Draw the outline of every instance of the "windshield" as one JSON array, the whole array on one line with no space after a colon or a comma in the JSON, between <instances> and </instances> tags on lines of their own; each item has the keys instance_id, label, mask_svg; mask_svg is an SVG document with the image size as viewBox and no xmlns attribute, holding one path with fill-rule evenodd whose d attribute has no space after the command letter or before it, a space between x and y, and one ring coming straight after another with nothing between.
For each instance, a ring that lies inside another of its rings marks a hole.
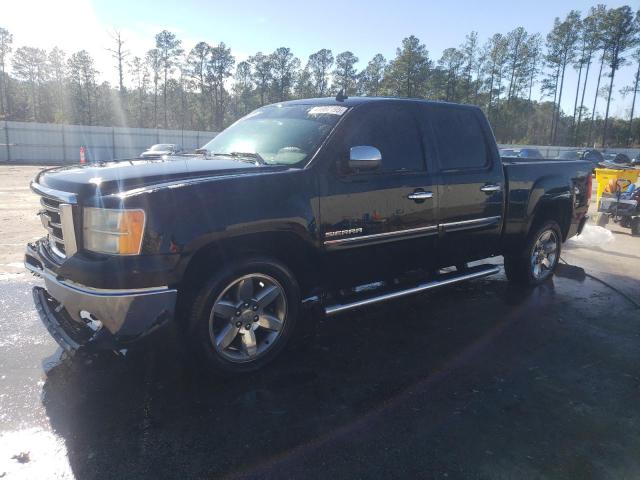
<instances>
[{"instance_id":1,"label":"windshield","mask_svg":"<svg viewBox=\"0 0 640 480\"><path fill-rule=\"evenodd\" d=\"M220 154L225 155L258 154L266 164L297 165L307 161L313 154L347 109L343 106L281 105L274 105L258 109L238 121L219 134L203 147L213 155Z\"/></svg>"}]
</instances>

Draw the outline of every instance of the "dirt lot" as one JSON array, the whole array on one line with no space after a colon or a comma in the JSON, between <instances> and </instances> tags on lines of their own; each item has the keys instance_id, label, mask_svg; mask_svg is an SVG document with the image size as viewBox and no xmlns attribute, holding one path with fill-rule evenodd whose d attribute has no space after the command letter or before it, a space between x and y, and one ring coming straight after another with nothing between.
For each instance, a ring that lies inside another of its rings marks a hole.
<instances>
[{"instance_id":1,"label":"dirt lot","mask_svg":"<svg viewBox=\"0 0 640 480\"><path fill-rule=\"evenodd\" d=\"M23 271L22 262L22 256L26 242L40 238L44 231L41 223L36 213L39 209L38 197L29 191L29 182L45 167L25 166L10 166L0 165L0 229L2 236L0 243L0 274L15 274Z\"/></svg>"}]
</instances>

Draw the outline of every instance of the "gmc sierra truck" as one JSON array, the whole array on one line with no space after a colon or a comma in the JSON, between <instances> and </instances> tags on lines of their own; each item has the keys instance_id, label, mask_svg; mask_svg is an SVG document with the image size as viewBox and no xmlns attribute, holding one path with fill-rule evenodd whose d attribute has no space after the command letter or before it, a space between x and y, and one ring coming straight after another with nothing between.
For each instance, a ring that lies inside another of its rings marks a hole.
<instances>
[{"instance_id":1,"label":"gmc sierra truck","mask_svg":"<svg viewBox=\"0 0 640 480\"><path fill-rule=\"evenodd\" d=\"M591 192L591 164L584 161L501 159L489 123L478 107L417 100L383 98L337 98L290 101L258 108L226 129L193 155L111 161L99 164L53 168L41 172L30 185L41 201L40 217L48 235L26 247L25 268L44 279L44 288L33 287L34 302L45 326L65 350L94 347L119 350L170 322L177 322L206 366L221 373L252 371L271 361L318 311L328 316L458 282L498 273L496 263L476 264L479 259L502 255L508 280L534 287L550 278L558 262L563 242L583 229Z\"/></svg>"}]
</instances>

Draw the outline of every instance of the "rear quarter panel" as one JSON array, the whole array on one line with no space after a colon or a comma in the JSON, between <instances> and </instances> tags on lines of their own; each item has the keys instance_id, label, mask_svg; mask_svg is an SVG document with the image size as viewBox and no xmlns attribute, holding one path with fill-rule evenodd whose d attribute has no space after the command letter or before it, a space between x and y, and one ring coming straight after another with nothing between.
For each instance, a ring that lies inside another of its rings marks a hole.
<instances>
[{"instance_id":1,"label":"rear quarter panel","mask_svg":"<svg viewBox=\"0 0 640 480\"><path fill-rule=\"evenodd\" d=\"M535 160L530 162L514 159L502 159L507 181L507 202L503 242L504 247L508 248L518 243L526 236L543 208L554 210L559 215L564 208L568 213L566 225L562 225L564 240L576 233L579 224L586 214L588 209L589 189L591 170L589 162L579 161Z\"/></svg>"}]
</instances>

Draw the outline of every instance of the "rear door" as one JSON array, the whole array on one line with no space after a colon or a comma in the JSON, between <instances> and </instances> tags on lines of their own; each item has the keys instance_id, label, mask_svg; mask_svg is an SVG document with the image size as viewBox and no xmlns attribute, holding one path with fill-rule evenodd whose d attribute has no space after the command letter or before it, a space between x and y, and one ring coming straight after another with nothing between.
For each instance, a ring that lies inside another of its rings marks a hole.
<instances>
[{"instance_id":1,"label":"rear door","mask_svg":"<svg viewBox=\"0 0 640 480\"><path fill-rule=\"evenodd\" d=\"M425 157L414 104L410 102L389 102L378 101L356 107L345 120L330 143L324 150L328 167L326 174L320 176L320 235L329 260L328 268L333 271L349 272L356 276L381 275L384 270L402 270L411 265L416 265L432 251L437 233L437 200L430 162ZM358 173L345 169L351 147L362 145L377 147L382 155L382 166L376 171Z\"/></svg>"},{"instance_id":2,"label":"rear door","mask_svg":"<svg viewBox=\"0 0 640 480\"><path fill-rule=\"evenodd\" d=\"M421 123L426 143L432 145L435 153L439 178L437 192L439 203L439 219L440 236L438 244L438 255L441 266L453 265L473 259L485 258L498 252L504 206L504 175L493 136L479 109L461 106L430 104L421 104Z\"/></svg>"}]
</instances>

